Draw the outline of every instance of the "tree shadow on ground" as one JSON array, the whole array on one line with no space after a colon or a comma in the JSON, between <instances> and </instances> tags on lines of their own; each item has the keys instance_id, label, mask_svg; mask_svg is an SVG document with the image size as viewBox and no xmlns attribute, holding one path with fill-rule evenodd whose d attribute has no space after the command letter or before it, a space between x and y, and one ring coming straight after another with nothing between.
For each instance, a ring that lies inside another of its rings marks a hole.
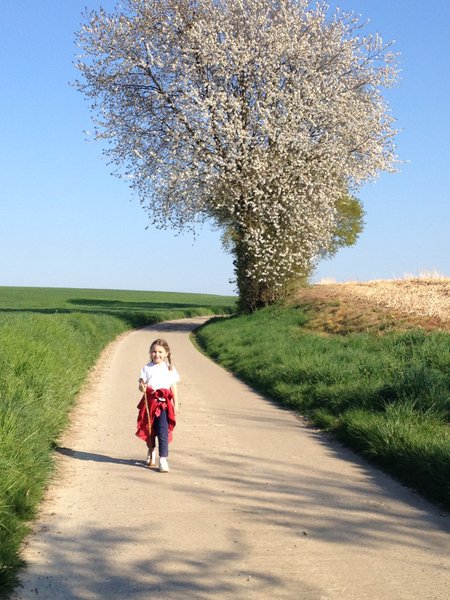
<instances>
[{"instance_id":1,"label":"tree shadow on ground","mask_svg":"<svg viewBox=\"0 0 450 600\"><path fill-rule=\"evenodd\" d=\"M215 307L213 304L210 306L206 303L204 304L184 302L140 302L132 301L112 300L81 298L67 299L67 303L77 306L88 306L94 308L116 308L120 310L144 311L164 309L177 309L196 308L200 306L210 307Z\"/></svg>"},{"instance_id":2,"label":"tree shadow on ground","mask_svg":"<svg viewBox=\"0 0 450 600\"><path fill-rule=\"evenodd\" d=\"M232 526L227 530L226 550L216 550L214 539L210 539L207 549L186 551L182 548L161 548L158 526L147 532L138 526L134 527L105 529L91 524L81 535L78 530L72 535L62 535L56 531L47 533L47 541L50 551L45 564L34 564L32 573L26 573L17 592L20 599L35 597L70 600L89 598L115 600L132 599L167 598L171 600L208 600L212 598L231 599L247 598L255 599L266 598L319 600L324 597L319 589L302 583L301 577L293 576L289 582L263 567L249 572L245 565L250 548L238 528ZM149 548L147 554L130 560L130 554L136 544Z\"/></svg>"}]
</instances>

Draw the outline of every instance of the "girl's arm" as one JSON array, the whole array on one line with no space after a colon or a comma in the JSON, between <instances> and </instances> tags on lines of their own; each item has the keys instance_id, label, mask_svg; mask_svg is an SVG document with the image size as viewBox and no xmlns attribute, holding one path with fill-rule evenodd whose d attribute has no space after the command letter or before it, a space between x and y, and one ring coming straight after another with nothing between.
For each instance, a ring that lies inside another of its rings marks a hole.
<instances>
[{"instance_id":1,"label":"girl's arm","mask_svg":"<svg viewBox=\"0 0 450 600\"><path fill-rule=\"evenodd\" d=\"M147 386L143 379L141 378L139 378L139 389L140 391L145 393Z\"/></svg>"},{"instance_id":2,"label":"girl's arm","mask_svg":"<svg viewBox=\"0 0 450 600\"><path fill-rule=\"evenodd\" d=\"M179 408L178 395L177 388L176 384L172 384L170 388L173 394L173 402L175 413L176 415L178 412Z\"/></svg>"}]
</instances>

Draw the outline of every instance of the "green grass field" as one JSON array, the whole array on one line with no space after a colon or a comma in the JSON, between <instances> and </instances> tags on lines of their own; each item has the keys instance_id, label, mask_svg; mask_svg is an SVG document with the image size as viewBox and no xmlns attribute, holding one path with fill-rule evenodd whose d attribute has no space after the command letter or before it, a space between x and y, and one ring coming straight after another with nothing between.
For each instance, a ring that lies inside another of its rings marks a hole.
<instances>
[{"instance_id":1,"label":"green grass field","mask_svg":"<svg viewBox=\"0 0 450 600\"><path fill-rule=\"evenodd\" d=\"M391 473L406 485L414 488L430 499L450 509L450 333L436 331L429 333L417 330L381 334L355 333L347 335L326 335L307 329L308 315L301 306L287 308L268 308L249 315L214 320L198 330L196 335L199 345L213 358L259 391L310 418L313 424L331 431L347 444L365 455L368 459Z\"/></svg>"},{"instance_id":2,"label":"green grass field","mask_svg":"<svg viewBox=\"0 0 450 600\"><path fill-rule=\"evenodd\" d=\"M67 423L70 410L89 372L104 347L118 335L128 329L154 323L162 320L210 314L222 314L233 310L235 299L230 297L171 293L70 289L14 288L0 287L0 573L0 596L6 596L12 588L21 563L20 552L22 543L52 471L52 452Z\"/></svg>"},{"instance_id":3,"label":"green grass field","mask_svg":"<svg viewBox=\"0 0 450 600\"><path fill-rule=\"evenodd\" d=\"M5 287L0 287L0 312L30 312L38 314L71 313L90 313L117 316L134 328L167 319L212 314L228 313L234 309L235 298L228 296L166 292L158 292L57 288Z\"/></svg>"}]
</instances>

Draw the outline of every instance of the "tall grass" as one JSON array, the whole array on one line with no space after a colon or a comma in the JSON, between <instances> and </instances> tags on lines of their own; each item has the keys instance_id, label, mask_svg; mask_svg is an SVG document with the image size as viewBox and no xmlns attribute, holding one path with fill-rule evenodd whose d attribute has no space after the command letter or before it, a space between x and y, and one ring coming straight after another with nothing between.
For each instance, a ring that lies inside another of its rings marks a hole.
<instances>
[{"instance_id":1,"label":"tall grass","mask_svg":"<svg viewBox=\"0 0 450 600\"><path fill-rule=\"evenodd\" d=\"M12 314L0 316L0 346L2 350L0 361L0 588L10 586L20 561L19 552L21 541L27 529L27 522L33 516L51 469L51 450L67 422L70 407L79 391L87 372L106 343L126 329L126 324L115 316L65 314L51 315Z\"/></svg>"},{"instance_id":2,"label":"tall grass","mask_svg":"<svg viewBox=\"0 0 450 600\"><path fill-rule=\"evenodd\" d=\"M413 486L428 497L450 507L450 335L442 332L426 333L416 329L405 333L390 333L383 336L358 333L345 336L331 336L319 335L304 328L308 318L300 307L286 308L268 308L251 315L218 320L209 323L197 332L197 340L209 355L260 391L308 416L316 424L334 431L340 438L392 473L407 485Z\"/></svg>"},{"instance_id":3,"label":"tall grass","mask_svg":"<svg viewBox=\"0 0 450 600\"><path fill-rule=\"evenodd\" d=\"M17 571L21 563L20 554L21 545L52 469L52 451L67 423L70 409L86 378L104 346L122 332L132 327L180 317L228 312L233 308L234 298L192 294L176 294L91 290L74 290L35 288L0 288L0 597L6 596L14 585Z\"/></svg>"}]
</instances>

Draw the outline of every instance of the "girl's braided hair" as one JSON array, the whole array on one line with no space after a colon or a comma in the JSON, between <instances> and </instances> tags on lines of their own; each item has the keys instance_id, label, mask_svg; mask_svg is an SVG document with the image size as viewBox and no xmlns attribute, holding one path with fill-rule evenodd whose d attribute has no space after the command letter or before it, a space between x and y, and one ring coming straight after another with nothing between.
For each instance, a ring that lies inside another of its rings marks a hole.
<instances>
[{"instance_id":1,"label":"girl's braided hair","mask_svg":"<svg viewBox=\"0 0 450 600\"><path fill-rule=\"evenodd\" d=\"M170 348L166 340L159 338L155 340L151 344L150 348L150 352L156 346L160 346L164 348L167 353L168 366L169 370L172 370L173 366L172 364L172 360Z\"/></svg>"}]
</instances>

